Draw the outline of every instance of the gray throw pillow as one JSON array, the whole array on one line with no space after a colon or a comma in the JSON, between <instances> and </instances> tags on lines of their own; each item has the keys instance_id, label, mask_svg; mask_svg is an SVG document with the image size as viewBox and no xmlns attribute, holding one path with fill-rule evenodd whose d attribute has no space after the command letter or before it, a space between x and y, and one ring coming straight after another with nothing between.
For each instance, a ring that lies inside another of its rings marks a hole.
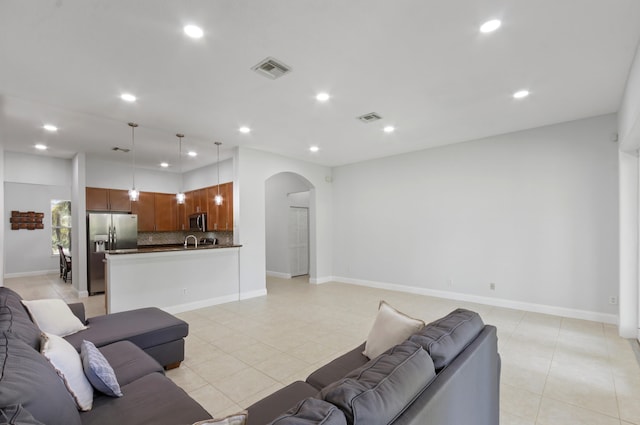
<instances>
[{"instance_id":1,"label":"gray throw pillow","mask_svg":"<svg viewBox=\"0 0 640 425\"><path fill-rule=\"evenodd\" d=\"M7 405L20 404L31 413L35 419L48 425L81 425L80 417L75 403L65 386L53 367L39 352L8 332L1 332L0 337L0 391L2 403Z\"/></svg>"},{"instance_id":2,"label":"gray throw pillow","mask_svg":"<svg viewBox=\"0 0 640 425\"><path fill-rule=\"evenodd\" d=\"M349 424L360 425L385 425L390 423L410 405L435 377L433 362L430 357L421 346L409 341L405 341L370 361L362 367L355 370L341 380L329 385L322 390L320 395L324 400L337 406L342 410Z\"/></svg>"},{"instance_id":3,"label":"gray throw pillow","mask_svg":"<svg viewBox=\"0 0 640 425\"><path fill-rule=\"evenodd\" d=\"M93 387L106 395L113 397L119 397L124 396L122 392L113 369L105 357L96 347L92 342L83 340L80 354L85 375Z\"/></svg>"},{"instance_id":4,"label":"gray throw pillow","mask_svg":"<svg viewBox=\"0 0 640 425\"><path fill-rule=\"evenodd\" d=\"M11 405L0 409L0 425L44 425L42 422L38 421L25 409L19 404Z\"/></svg>"},{"instance_id":5,"label":"gray throw pillow","mask_svg":"<svg viewBox=\"0 0 640 425\"><path fill-rule=\"evenodd\" d=\"M459 308L453 311L446 316L433 322L428 324L418 332L410 337L409 340L421 345L429 354L433 360L436 370L438 371L444 368L452 361L474 340L484 327L484 324L478 313L468 310Z\"/></svg>"},{"instance_id":6,"label":"gray throw pillow","mask_svg":"<svg viewBox=\"0 0 640 425\"><path fill-rule=\"evenodd\" d=\"M298 425L302 424L309 425L319 424L324 425L347 425L345 415L335 406L325 401L314 398L307 398L298 403L295 407L289 410L274 420L268 425Z\"/></svg>"}]
</instances>

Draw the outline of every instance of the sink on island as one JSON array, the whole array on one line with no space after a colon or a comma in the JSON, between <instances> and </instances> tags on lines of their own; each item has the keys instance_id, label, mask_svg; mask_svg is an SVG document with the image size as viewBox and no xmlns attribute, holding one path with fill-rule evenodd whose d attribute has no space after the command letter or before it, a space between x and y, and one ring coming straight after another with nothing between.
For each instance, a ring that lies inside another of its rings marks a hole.
<instances>
[{"instance_id":1,"label":"sink on island","mask_svg":"<svg viewBox=\"0 0 640 425\"><path fill-rule=\"evenodd\" d=\"M144 307L158 307L172 314L237 300L240 296L239 263L239 252L241 245L205 245L193 246L173 245L109 251L105 254L106 284L105 299L107 314Z\"/></svg>"}]
</instances>

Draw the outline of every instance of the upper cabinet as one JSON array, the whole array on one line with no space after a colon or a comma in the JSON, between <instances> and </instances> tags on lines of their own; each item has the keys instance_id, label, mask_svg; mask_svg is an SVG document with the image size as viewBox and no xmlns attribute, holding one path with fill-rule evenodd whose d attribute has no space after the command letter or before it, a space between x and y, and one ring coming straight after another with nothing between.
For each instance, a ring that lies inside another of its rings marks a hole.
<instances>
[{"instance_id":1,"label":"upper cabinet","mask_svg":"<svg viewBox=\"0 0 640 425\"><path fill-rule=\"evenodd\" d=\"M137 202L132 203L132 212L138 215L138 231L171 231L182 230L182 226L178 224L178 206L174 194L144 192L140 192L140 196Z\"/></svg>"},{"instance_id":2,"label":"upper cabinet","mask_svg":"<svg viewBox=\"0 0 640 425\"><path fill-rule=\"evenodd\" d=\"M129 200L128 191L124 190L97 188L86 187L86 209L89 211L101 211L124 212L131 212L131 201Z\"/></svg>"},{"instance_id":3,"label":"upper cabinet","mask_svg":"<svg viewBox=\"0 0 640 425\"><path fill-rule=\"evenodd\" d=\"M185 193L185 211L187 216L193 214L207 212L207 188L203 189L200 189L188 192Z\"/></svg>"},{"instance_id":4,"label":"upper cabinet","mask_svg":"<svg viewBox=\"0 0 640 425\"><path fill-rule=\"evenodd\" d=\"M233 182L223 184L219 185L219 192L223 200L221 205L217 205L215 201L215 197L218 193L218 186L215 186L207 188L208 214L208 227L210 231L229 231L233 230Z\"/></svg>"}]
</instances>

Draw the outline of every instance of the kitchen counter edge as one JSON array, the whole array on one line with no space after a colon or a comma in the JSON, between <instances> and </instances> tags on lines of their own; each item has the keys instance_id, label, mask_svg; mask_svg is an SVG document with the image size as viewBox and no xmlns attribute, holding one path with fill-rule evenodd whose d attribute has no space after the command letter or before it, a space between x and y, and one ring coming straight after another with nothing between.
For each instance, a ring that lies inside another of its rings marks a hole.
<instances>
[{"instance_id":1,"label":"kitchen counter edge","mask_svg":"<svg viewBox=\"0 0 640 425\"><path fill-rule=\"evenodd\" d=\"M111 255L130 254L155 253L160 252L171 252L194 251L212 249L238 248L243 246L241 245L204 245L196 247L192 245L185 247L181 245L179 246L146 247L131 249L111 250L104 252Z\"/></svg>"}]
</instances>

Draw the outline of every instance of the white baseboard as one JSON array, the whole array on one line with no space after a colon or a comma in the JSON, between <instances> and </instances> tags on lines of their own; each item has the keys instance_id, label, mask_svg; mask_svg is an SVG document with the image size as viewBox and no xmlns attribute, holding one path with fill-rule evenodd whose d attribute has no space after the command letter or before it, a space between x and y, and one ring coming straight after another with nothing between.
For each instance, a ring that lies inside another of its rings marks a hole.
<instances>
[{"instance_id":1,"label":"white baseboard","mask_svg":"<svg viewBox=\"0 0 640 425\"><path fill-rule=\"evenodd\" d=\"M606 323L611 324L618 324L618 316L613 314L609 314L576 309L538 304L519 301L453 292L408 286L382 282L364 280L335 276L333 281L381 289L411 293L447 299L462 301L507 308L565 317Z\"/></svg>"},{"instance_id":2,"label":"white baseboard","mask_svg":"<svg viewBox=\"0 0 640 425\"><path fill-rule=\"evenodd\" d=\"M24 277L37 276L53 274L59 274L59 270L55 269L51 270L47 270L33 271L28 272L10 273L5 273L4 276L5 279L8 278Z\"/></svg>"},{"instance_id":3,"label":"white baseboard","mask_svg":"<svg viewBox=\"0 0 640 425\"><path fill-rule=\"evenodd\" d=\"M286 279L291 279L292 277L293 276L289 273L284 273L272 271L268 271L267 269L266 274L267 276Z\"/></svg>"},{"instance_id":4,"label":"white baseboard","mask_svg":"<svg viewBox=\"0 0 640 425\"><path fill-rule=\"evenodd\" d=\"M330 282L335 281L334 277L332 276L327 276L325 277L311 278L310 276L309 281L309 283L314 284L322 284Z\"/></svg>"},{"instance_id":5,"label":"white baseboard","mask_svg":"<svg viewBox=\"0 0 640 425\"><path fill-rule=\"evenodd\" d=\"M267 292L266 287L265 289L257 290L253 291L241 292L240 297L241 300L244 300L259 297L268 295L267 294Z\"/></svg>"},{"instance_id":6,"label":"white baseboard","mask_svg":"<svg viewBox=\"0 0 640 425\"><path fill-rule=\"evenodd\" d=\"M230 295L206 299L193 302L167 307L160 308L163 310L171 314L175 314L198 309L231 302L238 301L238 296L235 294Z\"/></svg>"}]
</instances>

